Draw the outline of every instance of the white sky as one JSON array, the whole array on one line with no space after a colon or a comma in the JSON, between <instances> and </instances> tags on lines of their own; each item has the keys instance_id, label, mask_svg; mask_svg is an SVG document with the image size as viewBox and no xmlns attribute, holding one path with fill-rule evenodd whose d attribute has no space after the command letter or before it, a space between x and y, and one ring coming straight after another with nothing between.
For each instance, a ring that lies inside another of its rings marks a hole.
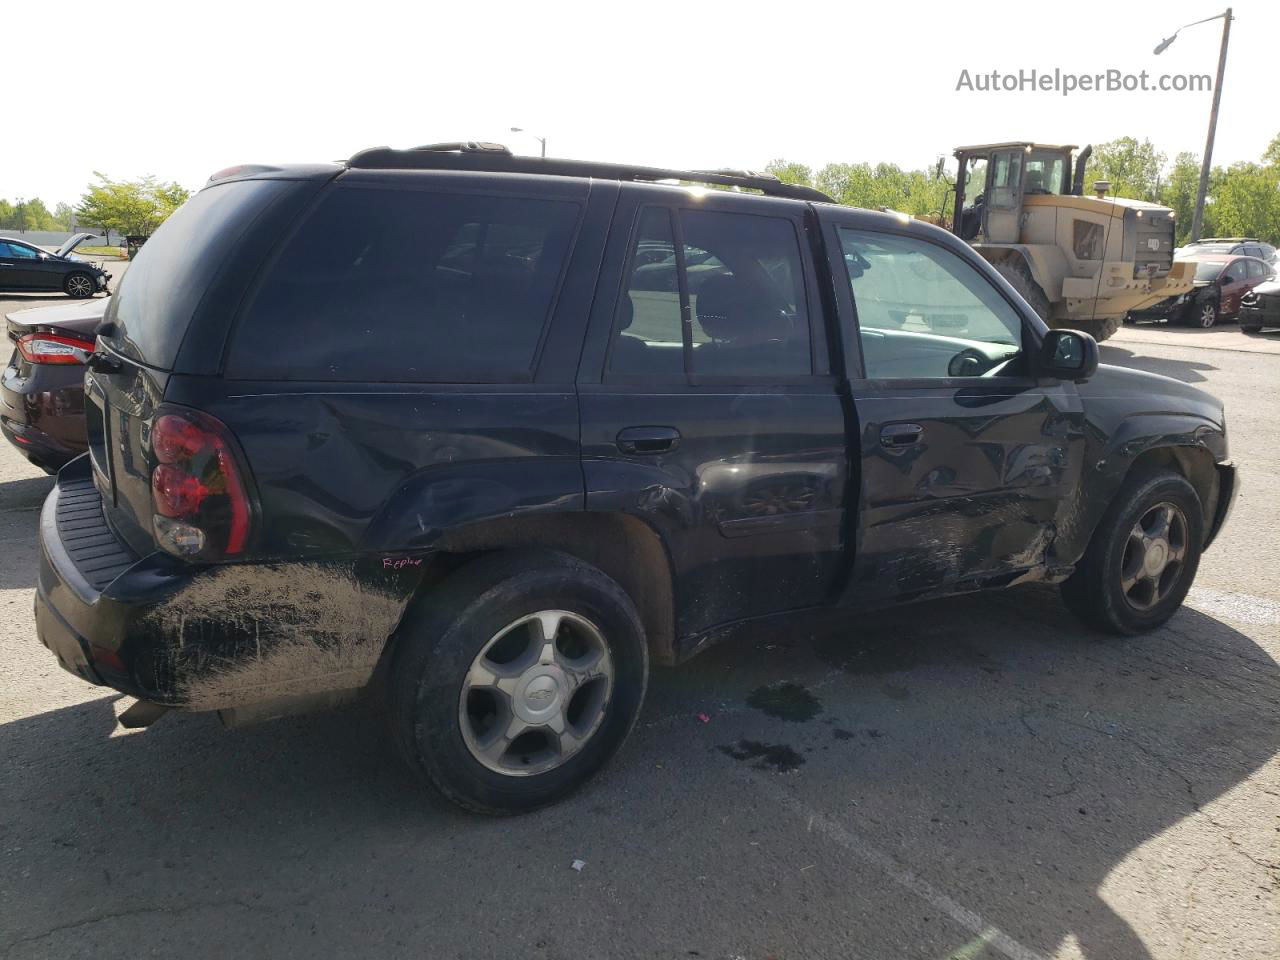
<instances>
[{"instance_id":1,"label":"white sky","mask_svg":"<svg viewBox=\"0 0 1280 960\"><path fill-rule=\"evenodd\" d=\"M95 169L121 179L150 173L197 188L211 172L233 163L332 160L372 145L408 146L441 140L492 139L535 153L536 141L508 131L513 124L548 138L550 155L659 165L760 167L777 156L809 163L881 161L922 168L959 143L1024 139L1082 144L1124 136L1148 137L1167 153L1203 150L1211 93L956 93L959 71L1045 69L1215 73L1221 21L1190 28L1159 58L1154 45L1182 24L1222 11L1209 0L1165 0L1157 4L1094 0L1013 4L896 2L875 4L634 2L394 3L378 0L284 4L272 0L63 2L5 3L4 36L6 76L33 81L24 91L12 81L0 107L0 197L76 202ZM1280 8L1273 0L1241 0L1236 4L1214 163L1256 159L1280 128L1280 87L1275 70ZM950 36L948 23L966 23L963 36Z\"/></svg>"}]
</instances>

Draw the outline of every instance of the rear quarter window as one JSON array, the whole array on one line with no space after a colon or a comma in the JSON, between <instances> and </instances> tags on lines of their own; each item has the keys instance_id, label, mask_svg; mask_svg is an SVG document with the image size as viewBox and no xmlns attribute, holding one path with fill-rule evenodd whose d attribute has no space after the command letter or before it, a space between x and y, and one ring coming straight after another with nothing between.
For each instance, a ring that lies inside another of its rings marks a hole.
<instances>
[{"instance_id":1,"label":"rear quarter window","mask_svg":"<svg viewBox=\"0 0 1280 960\"><path fill-rule=\"evenodd\" d=\"M570 201L338 185L330 189L280 252L238 323L228 359L227 376L242 379L401 382L529 381L568 254L581 207Z\"/></svg>"},{"instance_id":2,"label":"rear quarter window","mask_svg":"<svg viewBox=\"0 0 1280 960\"><path fill-rule=\"evenodd\" d=\"M122 353L151 367L170 370L199 303L237 243L266 207L294 185L287 181L245 180L205 187L169 217L140 249L120 281L104 319L115 323L115 332L107 339Z\"/></svg>"}]
</instances>

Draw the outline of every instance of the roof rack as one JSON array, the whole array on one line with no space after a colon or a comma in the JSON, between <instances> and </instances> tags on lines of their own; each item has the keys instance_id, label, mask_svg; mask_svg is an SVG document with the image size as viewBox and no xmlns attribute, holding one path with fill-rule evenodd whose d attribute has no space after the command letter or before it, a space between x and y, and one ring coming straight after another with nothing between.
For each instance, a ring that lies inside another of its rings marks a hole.
<instances>
[{"instance_id":1,"label":"roof rack","mask_svg":"<svg viewBox=\"0 0 1280 960\"><path fill-rule=\"evenodd\" d=\"M621 181L654 182L672 180L754 189L766 195L818 202L834 202L829 196L811 187L785 183L771 174L737 170L682 170L636 166L598 162L516 156L504 145L477 141L467 141L425 145L406 150L378 147L362 150L346 160L347 167L355 169L425 169L520 173L590 178Z\"/></svg>"}]
</instances>

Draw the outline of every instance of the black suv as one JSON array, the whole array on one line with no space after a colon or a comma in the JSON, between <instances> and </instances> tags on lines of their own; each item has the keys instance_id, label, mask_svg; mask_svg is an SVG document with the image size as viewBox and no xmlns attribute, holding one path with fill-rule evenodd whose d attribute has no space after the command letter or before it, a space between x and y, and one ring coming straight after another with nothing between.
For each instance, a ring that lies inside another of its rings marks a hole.
<instances>
[{"instance_id":1,"label":"black suv","mask_svg":"<svg viewBox=\"0 0 1280 960\"><path fill-rule=\"evenodd\" d=\"M1102 366L1088 335L1048 328L988 263L948 232L905 216L841 207L816 191L745 173L676 171L518 157L488 145L452 144L409 150L367 149L343 165L237 168L218 174L143 247L107 310L85 381L89 452L63 468L42 512L38 634L70 671L138 697L121 722L144 726L168 708L220 711L233 724L295 711L370 688L382 691L397 739L410 763L450 798L474 810L511 813L556 800L590 776L619 748L640 711L650 663L677 664L737 623L818 608L859 609L1032 581L1062 582L1067 604L1094 627L1123 634L1152 629L1176 612L1236 490L1219 401L1170 378Z\"/></svg>"}]
</instances>

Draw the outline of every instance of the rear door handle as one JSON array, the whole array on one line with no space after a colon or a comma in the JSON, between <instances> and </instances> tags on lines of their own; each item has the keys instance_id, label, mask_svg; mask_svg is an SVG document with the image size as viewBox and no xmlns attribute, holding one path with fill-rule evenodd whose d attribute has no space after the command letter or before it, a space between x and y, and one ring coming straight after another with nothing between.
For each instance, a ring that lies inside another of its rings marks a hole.
<instances>
[{"instance_id":1,"label":"rear door handle","mask_svg":"<svg viewBox=\"0 0 1280 960\"><path fill-rule=\"evenodd\" d=\"M672 427L654 426L637 426L621 429L616 438L616 445L621 452L634 455L656 455L672 451L677 447L681 438L679 431Z\"/></svg>"},{"instance_id":2,"label":"rear door handle","mask_svg":"<svg viewBox=\"0 0 1280 960\"><path fill-rule=\"evenodd\" d=\"M883 426L880 435L880 442L883 447L896 448L914 445L921 440L923 433L923 428L920 424L912 423L899 423Z\"/></svg>"}]
</instances>

